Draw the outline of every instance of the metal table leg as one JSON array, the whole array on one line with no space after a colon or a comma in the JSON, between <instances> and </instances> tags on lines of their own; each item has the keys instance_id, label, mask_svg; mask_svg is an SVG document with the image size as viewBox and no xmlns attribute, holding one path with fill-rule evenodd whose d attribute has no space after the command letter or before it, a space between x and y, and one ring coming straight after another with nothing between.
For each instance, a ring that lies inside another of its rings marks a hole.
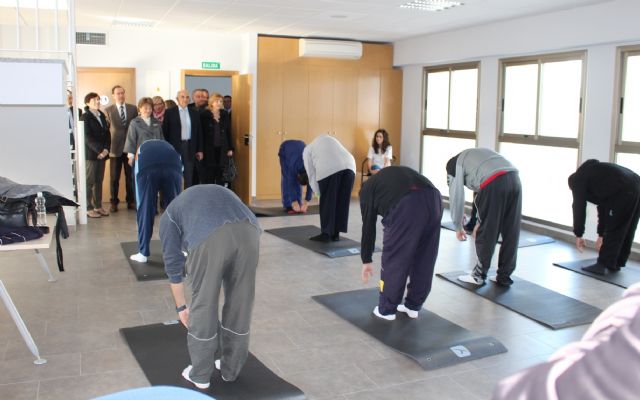
<instances>
[{"instance_id":1,"label":"metal table leg","mask_svg":"<svg viewBox=\"0 0 640 400\"><path fill-rule=\"evenodd\" d=\"M48 361L40 357L39 351L34 341L16 308L4 285L0 279L0 296L16 325L27 346L36 358L33 364L41 365L39 364L44 364Z\"/></svg>"},{"instance_id":2,"label":"metal table leg","mask_svg":"<svg viewBox=\"0 0 640 400\"><path fill-rule=\"evenodd\" d=\"M57 280L56 279L52 274L46 261L43 256L39 251L38 249L34 249L34 250L36 254L36 258L38 259L39 263L43 270L47 273L49 277L48 281L50 282L54 282Z\"/></svg>"}]
</instances>

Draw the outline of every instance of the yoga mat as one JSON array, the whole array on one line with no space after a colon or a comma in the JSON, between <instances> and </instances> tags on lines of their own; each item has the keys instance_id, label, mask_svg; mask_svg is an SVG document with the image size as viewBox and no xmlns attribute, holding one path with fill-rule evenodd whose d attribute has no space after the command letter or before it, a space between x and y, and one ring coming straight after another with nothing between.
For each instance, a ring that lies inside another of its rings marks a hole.
<instances>
[{"instance_id":1,"label":"yoga mat","mask_svg":"<svg viewBox=\"0 0 640 400\"><path fill-rule=\"evenodd\" d=\"M605 275L596 274L582 270L581 268L596 263L597 259L593 259L590 259L557 263L553 263L555 266L573 271L583 275L589 276L599 280L619 286L623 288L627 288L633 284L640 281L640 267L633 265L624 266L620 271L612 272L607 269Z\"/></svg>"},{"instance_id":2,"label":"yoga mat","mask_svg":"<svg viewBox=\"0 0 640 400\"><path fill-rule=\"evenodd\" d=\"M548 236L541 235L528 231L521 230L520 234L518 247L520 248L534 246L538 245L552 243L556 241ZM455 231L454 223L450 220L441 222L441 227L448 230ZM502 238L500 237L498 242L501 243L502 242Z\"/></svg>"},{"instance_id":3,"label":"yoga mat","mask_svg":"<svg viewBox=\"0 0 640 400\"><path fill-rule=\"evenodd\" d=\"M176 386L200 391L213 397L217 400L238 399L255 399L260 400L283 399L306 399L304 393L299 389L276 375L254 356L250 353L248 359L236 381L232 382L223 381L218 370L214 369L211 385L206 391L201 391L181 376L182 370L190 363L186 342L187 330L177 321L120 329L122 335L152 386L163 385Z\"/></svg>"},{"instance_id":4,"label":"yoga mat","mask_svg":"<svg viewBox=\"0 0 640 400\"><path fill-rule=\"evenodd\" d=\"M249 206L250 210L258 217L268 217L291 216L301 216L308 215L319 214L319 205L312 205L308 207L307 213L288 214L283 207L263 207Z\"/></svg>"},{"instance_id":5,"label":"yoga mat","mask_svg":"<svg viewBox=\"0 0 640 400\"><path fill-rule=\"evenodd\" d=\"M138 281L145 281L167 279L167 276L164 269L164 265L162 257L161 240L152 240L150 243L150 257L148 257L147 263L140 263L132 260L128 257L139 252L139 246L138 242L123 242L121 245L125 258L129 264Z\"/></svg>"},{"instance_id":6,"label":"yoga mat","mask_svg":"<svg viewBox=\"0 0 640 400\"><path fill-rule=\"evenodd\" d=\"M430 370L449 366L506 352L507 350L497 339L469 331L435 314L424 309L420 311L417 319L411 319L403 313L397 313L396 320L392 321L383 320L373 315L372 311L378 303L378 289L371 288L323 295L313 296L312 298L346 320L393 349L411 358L421 365L423 369Z\"/></svg>"},{"instance_id":7,"label":"yoga mat","mask_svg":"<svg viewBox=\"0 0 640 400\"><path fill-rule=\"evenodd\" d=\"M267 229L266 231L285 240L311 250L325 255L331 258L335 258L360 254L360 243L342 236L340 240L336 242L320 242L309 240L309 237L315 236L321 233L320 228L312 225L304 225L302 226L288 227L272 229ZM373 251L382 251L377 246Z\"/></svg>"},{"instance_id":8,"label":"yoga mat","mask_svg":"<svg viewBox=\"0 0 640 400\"><path fill-rule=\"evenodd\" d=\"M438 276L475 293L537 322L553 329L558 329L592 323L602 310L577 300L513 276L510 277L514 282L511 287L502 287L487 279L486 285L480 286L459 281L456 277L469 273L462 271L437 274Z\"/></svg>"}]
</instances>

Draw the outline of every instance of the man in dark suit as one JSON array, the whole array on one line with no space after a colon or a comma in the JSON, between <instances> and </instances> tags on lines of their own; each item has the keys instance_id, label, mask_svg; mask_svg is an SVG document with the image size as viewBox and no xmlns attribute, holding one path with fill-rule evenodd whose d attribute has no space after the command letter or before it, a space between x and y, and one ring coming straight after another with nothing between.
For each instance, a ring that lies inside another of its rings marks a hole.
<instances>
[{"instance_id":1,"label":"man in dark suit","mask_svg":"<svg viewBox=\"0 0 640 400\"><path fill-rule=\"evenodd\" d=\"M121 171L124 166L125 174L125 183L127 208L135 210L136 206L135 195L133 189L132 172L131 167L128 162L127 154L123 151L126 137L130 122L138 115L137 107L131 104L125 103L125 89L119 85L112 87L112 94L114 103L105 108L104 112L109 123L110 127L111 141L110 156L110 174L111 212L117 212L119 200L118 196Z\"/></svg>"},{"instance_id":2,"label":"man in dark suit","mask_svg":"<svg viewBox=\"0 0 640 400\"><path fill-rule=\"evenodd\" d=\"M199 112L188 107L189 101L189 93L185 90L180 90L177 94L176 100L179 106L166 110L162 128L165 139L170 143L181 156L184 169L183 173L185 189L193 185L193 180L196 164L196 160L199 161L203 159L203 151L202 132Z\"/></svg>"}]
</instances>

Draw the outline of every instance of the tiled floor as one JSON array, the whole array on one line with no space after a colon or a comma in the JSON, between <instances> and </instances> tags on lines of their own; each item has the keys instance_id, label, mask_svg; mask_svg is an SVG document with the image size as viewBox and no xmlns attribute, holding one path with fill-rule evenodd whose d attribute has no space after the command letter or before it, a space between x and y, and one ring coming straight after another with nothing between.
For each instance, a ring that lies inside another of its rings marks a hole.
<instances>
[{"instance_id":1,"label":"tiled floor","mask_svg":"<svg viewBox=\"0 0 640 400\"><path fill-rule=\"evenodd\" d=\"M496 381L518 370L543 360L557 348L580 337L586 326L554 331L438 278L434 278L433 290L424 307L470 330L494 336L508 347L507 353L434 371L423 371L417 364L379 343L314 302L311 295L362 288L359 256L330 259L264 233L261 239L260 261L250 349L274 371L303 390L311 399L488 399ZM49 283L31 252L0 253L0 275L48 363L37 367L4 307L0 307L0 399L84 399L128 388L147 386L147 381L118 333L118 328L164 321L176 317L167 281L137 282L122 254L119 242L136 240L135 213L122 211L80 227L63 243L66 272L58 274L58 282ZM552 262L593 256L593 253L578 254L568 243L556 243L520 249L517 276L601 308L613 303L623 293L621 288L552 266ZM473 242L458 243L453 232L443 230L436 272L469 268L473 263ZM260 218L262 228L319 223L317 215L297 217ZM358 204L353 201L348 237L359 239L361 226ZM44 252L51 266L55 267L55 252L50 250ZM375 254L374 261L379 269L380 254Z\"/></svg>"}]
</instances>

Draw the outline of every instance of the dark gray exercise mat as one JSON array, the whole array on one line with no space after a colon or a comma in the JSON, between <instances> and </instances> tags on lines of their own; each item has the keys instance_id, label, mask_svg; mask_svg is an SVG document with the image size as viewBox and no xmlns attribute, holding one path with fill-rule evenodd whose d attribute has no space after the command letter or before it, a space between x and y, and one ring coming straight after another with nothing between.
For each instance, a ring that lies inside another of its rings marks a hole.
<instances>
[{"instance_id":1,"label":"dark gray exercise mat","mask_svg":"<svg viewBox=\"0 0 640 400\"><path fill-rule=\"evenodd\" d=\"M553 263L555 266L573 271L606 282L619 286L623 288L627 288L633 284L640 281L640 267L629 263L619 271L616 272L606 271L605 275L596 274L582 270L581 268L596 263L597 259L585 259L587 260L569 261L570 262Z\"/></svg>"},{"instance_id":2,"label":"dark gray exercise mat","mask_svg":"<svg viewBox=\"0 0 640 400\"><path fill-rule=\"evenodd\" d=\"M552 243L556 241L548 236L541 235L528 231L521 230L520 234L518 247L520 248L534 246L538 245ZM441 221L441 227L448 230L455 231L454 225L452 221L448 220L448 221ZM501 243L503 239L499 238L499 243Z\"/></svg>"},{"instance_id":3,"label":"dark gray exercise mat","mask_svg":"<svg viewBox=\"0 0 640 400\"><path fill-rule=\"evenodd\" d=\"M121 245L125 258L129 264L138 281L143 281L167 279L163 262L161 244L160 240L152 240L150 243L150 256L148 259L147 263L140 263L129 259L130 256L139 252L139 246L138 242L123 242Z\"/></svg>"},{"instance_id":4,"label":"dark gray exercise mat","mask_svg":"<svg viewBox=\"0 0 640 400\"><path fill-rule=\"evenodd\" d=\"M309 240L310 237L321 234L320 228L312 225L301 225L303 226L286 227L282 228L268 229L265 231L283 239L308 249L325 255L331 258L335 258L360 254L360 243L350 239L340 236L340 240L336 242L321 242ZM376 247L374 251L380 251L380 248Z\"/></svg>"},{"instance_id":5,"label":"dark gray exercise mat","mask_svg":"<svg viewBox=\"0 0 640 400\"><path fill-rule=\"evenodd\" d=\"M154 386L162 385L177 386L197 390L193 385L181 376L182 370L190 363L189 358L186 339L187 331L178 321L172 323L158 324L119 329L121 333L150 383ZM306 397L301 390L282 379L270 370L254 356L250 353L248 359L236 381L232 382L223 381L218 370L214 370L210 388L203 392L218 400L239 399L237 400L252 399L264 400L275 399L305 399Z\"/></svg>"},{"instance_id":6,"label":"dark gray exercise mat","mask_svg":"<svg viewBox=\"0 0 640 400\"><path fill-rule=\"evenodd\" d=\"M513 276L511 278L514 282L511 287L502 287L487 279L486 285L480 286L459 281L458 276L467 274L464 270L446 273L439 273L438 276L522 315L553 329L558 329L592 323L602 310L577 300Z\"/></svg>"},{"instance_id":7,"label":"dark gray exercise mat","mask_svg":"<svg viewBox=\"0 0 640 400\"><path fill-rule=\"evenodd\" d=\"M449 366L506 352L506 348L495 338L480 335L465 329L427 310L421 310L417 319L411 319L403 313L398 313L396 320L392 321L383 320L373 315L372 311L378 303L378 289L371 288L323 295L313 296L314 300L330 309L341 317L395 350L411 358L420 364L423 369L430 370Z\"/></svg>"},{"instance_id":8,"label":"dark gray exercise mat","mask_svg":"<svg viewBox=\"0 0 640 400\"><path fill-rule=\"evenodd\" d=\"M282 207L265 207L249 206L250 210L258 217L267 217L290 216L301 216L308 215L319 214L319 205L310 205L306 213L288 214L286 210Z\"/></svg>"}]
</instances>

